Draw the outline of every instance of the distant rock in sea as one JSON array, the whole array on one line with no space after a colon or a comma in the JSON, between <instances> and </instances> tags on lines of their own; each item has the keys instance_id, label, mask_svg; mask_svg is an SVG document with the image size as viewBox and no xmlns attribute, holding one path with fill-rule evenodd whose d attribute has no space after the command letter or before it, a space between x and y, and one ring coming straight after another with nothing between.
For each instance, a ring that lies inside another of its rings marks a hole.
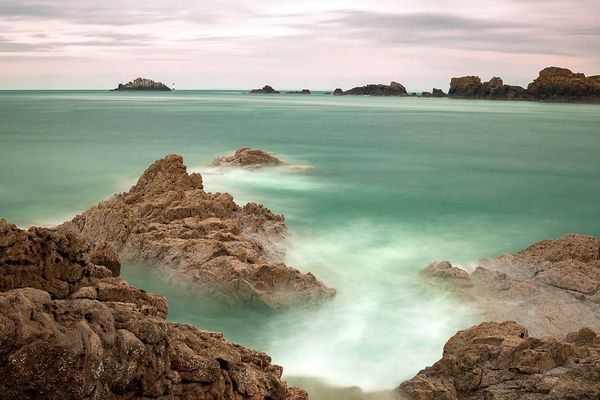
<instances>
[{"instance_id":1,"label":"distant rock in sea","mask_svg":"<svg viewBox=\"0 0 600 400\"><path fill-rule=\"evenodd\" d=\"M447 96L442 90L437 88L433 88L432 92L428 92L426 91L421 93L421 97L431 97L440 98L447 97Z\"/></svg>"},{"instance_id":2,"label":"distant rock in sea","mask_svg":"<svg viewBox=\"0 0 600 400\"><path fill-rule=\"evenodd\" d=\"M125 84L119 84L117 88L112 91L171 91L171 89L167 86L161 82L156 82L152 80L138 77L138 78Z\"/></svg>"},{"instance_id":3,"label":"distant rock in sea","mask_svg":"<svg viewBox=\"0 0 600 400\"><path fill-rule=\"evenodd\" d=\"M342 89L336 89L333 94L336 95L352 95L379 96L407 96L408 94L405 88L402 84L392 81L390 85L376 84L369 84L365 86L353 88L347 91L342 91Z\"/></svg>"},{"instance_id":4,"label":"distant rock in sea","mask_svg":"<svg viewBox=\"0 0 600 400\"><path fill-rule=\"evenodd\" d=\"M235 166L251 168L258 168L264 166L272 166L285 164L283 161L263 150L246 147L242 147L235 152L232 156L226 156L218 157L213 160L212 164L216 166Z\"/></svg>"},{"instance_id":5,"label":"distant rock in sea","mask_svg":"<svg viewBox=\"0 0 600 400\"><path fill-rule=\"evenodd\" d=\"M60 226L60 229L77 232L93 243L108 242L125 261L155 266L193 285L201 292L227 303L245 303L262 305L274 309L297 305L316 304L335 296L335 290L329 288L309 273L303 273L284 264L287 228L283 216L276 215L262 205L254 203L238 206L229 193L209 193L204 191L201 174L188 172L181 156L172 154L153 163L143 174L129 192L118 194L86 211Z\"/></svg>"},{"instance_id":6,"label":"distant rock in sea","mask_svg":"<svg viewBox=\"0 0 600 400\"><path fill-rule=\"evenodd\" d=\"M305 95L310 95L311 93L311 91L307 89L303 89L300 91L289 91L285 93L288 94Z\"/></svg>"},{"instance_id":7,"label":"distant rock in sea","mask_svg":"<svg viewBox=\"0 0 600 400\"><path fill-rule=\"evenodd\" d=\"M279 94L280 92L275 90L270 86L269 85L265 85L262 89L253 89L249 92L252 94Z\"/></svg>"},{"instance_id":8,"label":"distant rock in sea","mask_svg":"<svg viewBox=\"0 0 600 400\"><path fill-rule=\"evenodd\" d=\"M111 266L120 265L106 245L94 256L94 247L78 234L52 229L34 227L24 231L0 219L0 399L15 399L81 400L90 399L212 399L216 400L245 399L308 400L307 394L301 389L287 386L281 379L282 367L273 364L267 354L242 347L225 340L222 334L203 331L190 325L166 321L167 303L163 297L135 288L109 270L105 264L95 264L105 256Z\"/></svg>"},{"instance_id":9,"label":"distant rock in sea","mask_svg":"<svg viewBox=\"0 0 600 400\"><path fill-rule=\"evenodd\" d=\"M505 100L523 100L565 102L600 102L600 75L586 77L583 73L574 73L568 69L557 67L548 67L539 72L539 76L526 88L504 84L501 78L495 77L487 82L482 82L478 76L465 76L451 79L448 95L451 98L478 99Z\"/></svg>"},{"instance_id":10,"label":"distant rock in sea","mask_svg":"<svg viewBox=\"0 0 600 400\"><path fill-rule=\"evenodd\" d=\"M568 334L563 340L548 337L538 338L529 336L527 328L512 321L502 322L485 322L465 330L460 331L445 344L441 360L419 372L415 377L401 384L397 391L403 400L456 400L511 399L531 400L600 399L600 338L597 332L586 327Z\"/></svg>"}]
</instances>

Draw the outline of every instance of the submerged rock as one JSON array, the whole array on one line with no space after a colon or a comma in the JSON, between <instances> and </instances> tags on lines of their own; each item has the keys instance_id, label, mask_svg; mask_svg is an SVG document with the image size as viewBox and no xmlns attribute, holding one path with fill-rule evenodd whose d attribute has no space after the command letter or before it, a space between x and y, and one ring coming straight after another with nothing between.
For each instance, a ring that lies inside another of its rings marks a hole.
<instances>
[{"instance_id":1,"label":"submerged rock","mask_svg":"<svg viewBox=\"0 0 600 400\"><path fill-rule=\"evenodd\" d=\"M283 161L263 150L246 147L242 147L235 152L233 156L226 156L218 157L213 160L212 164L218 166L236 166L254 168L265 166L272 166L285 164Z\"/></svg>"},{"instance_id":2,"label":"submerged rock","mask_svg":"<svg viewBox=\"0 0 600 400\"><path fill-rule=\"evenodd\" d=\"M279 94L279 91L274 90L271 86L267 85L266 85L261 89L253 89L249 92L252 94Z\"/></svg>"},{"instance_id":3,"label":"submerged rock","mask_svg":"<svg viewBox=\"0 0 600 400\"><path fill-rule=\"evenodd\" d=\"M461 298L469 300L489 319L498 321L514 320L526 326L537 335L551 335L560 337L583 326L589 326L600 331L600 240L593 237L576 234L570 234L555 240L543 240L513 255L503 255L492 259L479 261L471 274L446 262L435 262L423 270L421 274L430 285L452 292Z\"/></svg>"},{"instance_id":4,"label":"submerged rock","mask_svg":"<svg viewBox=\"0 0 600 400\"><path fill-rule=\"evenodd\" d=\"M92 243L108 242L125 261L153 265L175 273L183 280L193 283L202 291L226 302L258 303L274 309L295 304L313 304L334 296L335 290L327 287L310 273L303 273L284 264L286 227L283 216L276 215L262 205L251 203L241 207L234 202L232 196L226 193L208 193L204 191L201 176L196 173L188 174L181 156L169 155L152 164L128 192L119 194L95 206L62 225L61 229L79 233Z\"/></svg>"},{"instance_id":5,"label":"submerged rock","mask_svg":"<svg viewBox=\"0 0 600 400\"><path fill-rule=\"evenodd\" d=\"M0 399L129 399L133 398L190 399L274 399L307 400L306 392L298 388L289 388L281 380L282 368L272 364L269 355L241 347L226 341L221 334L199 330L189 325L166 322L167 305L164 298L132 287L103 266L93 264L93 247L75 233L39 228L23 231L0 219ZM108 254L107 245L103 244L102 254Z\"/></svg>"},{"instance_id":6,"label":"submerged rock","mask_svg":"<svg viewBox=\"0 0 600 400\"><path fill-rule=\"evenodd\" d=\"M156 82L152 80L138 77L138 78L125 84L119 84L117 88L112 91L171 91L171 89L167 86L161 82Z\"/></svg>"},{"instance_id":7,"label":"submerged rock","mask_svg":"<svg viewBox=\"0 0 600 400\"><path fill-rule=\"evenodd\" d=\"M408 94L405 88L402 84L392 81L390 85L376 84L369 84L365 86L353 88L347 91L343 91L340 89L336 89L333 94L336 95L357 95L380 96L407 96Z\"/></svg>"},{"instance_id":8,"label":"submerged rock","mask_svg":"<svg viewBox=\"0 0 600 400\"><path fill-rule=\"evenodd\" d=\"M506 399L534 400L593 399L600 398L600 339L597 333L588 328L583 328L568 335L564 342L551 338L531 338L526 328L514 322L504 322L487 322L459 332L446 343L441 360L419 372L415 377L401 384L397 391L402 396L411 400L451 400Z\"/></svg>"}]
</instances>

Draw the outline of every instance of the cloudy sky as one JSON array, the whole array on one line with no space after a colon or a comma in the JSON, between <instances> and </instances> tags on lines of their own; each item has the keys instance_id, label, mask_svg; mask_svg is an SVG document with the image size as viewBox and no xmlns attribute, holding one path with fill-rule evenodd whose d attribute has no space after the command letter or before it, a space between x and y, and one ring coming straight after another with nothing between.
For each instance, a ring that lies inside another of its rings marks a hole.
<instances>
[{"instance_id":1,"label":"cloudy sky","mask_svg":"<svg viewBox=\"0 0 600 400\"><path fill-rule=\"evenodd\" d=\"M486 79L499 74L508 83L524 85L535 77L543 66L558 65L589 74L600 74L600 0L326 0L182 0L178 1L120 0L0 0L0 89L23 88L109 88L139 76L176 84L177 88L251 88L267 84L284 89L298 88L329 89L395 80L403 83L410 90L428 89L434 86L446 89L451 76L474 74Z\"/></svg>"}]
</instances>

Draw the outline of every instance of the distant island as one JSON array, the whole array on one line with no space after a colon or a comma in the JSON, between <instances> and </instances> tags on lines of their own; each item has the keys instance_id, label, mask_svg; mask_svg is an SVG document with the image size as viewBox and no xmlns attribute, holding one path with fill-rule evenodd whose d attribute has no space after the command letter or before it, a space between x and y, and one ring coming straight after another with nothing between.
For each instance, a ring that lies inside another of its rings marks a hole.
<instances>
[{"instance_id":1,"label":"distant island","mask_svg":"<svg viewBox=\"0 0 600 400\"><path fill-rule=\"evenodd\" d=\"M308 89L304 89L300 91L289 91L285 93L287 94L304 95L310 95L311 93L312 92Z\"/></svg>"},{"instance_id":2,"label":"distant island","mask_svg":"<svg viewBox=\"0 0 600 400\"><path fill-rule=\"evenodd\" d=\"M120 83L116 89L111 89L114 91L172 91L169 87L161 82L156 82L150 79L142 78L138 77L136 79L125 84Z\"/></svg>"},{"instance_id":3,"label":"distant island","mask_svg":"<svg viewBox=\"0 0 600 400\"><path fill-rule=\"evenodd\" d=\"M265 85L262 89L253 89L249 92L252 94L278 94L281 92L277 91L270 86L269 85Z\"/></svg>"},{"instance_id":4,"label":"distant island","mask_svg":"<svg viewBox=\"0 0 600 400\"><path fill-rule=\"evenodd\" d=\"M384 96L407 96L408 94L405 88L402 84L392 81L390 85L378 84L369 84L365 86L359 87L355 87L347 91L343 91L340 87L334 90L333 95L353 95Z\"/></svg>"}]
</instances>

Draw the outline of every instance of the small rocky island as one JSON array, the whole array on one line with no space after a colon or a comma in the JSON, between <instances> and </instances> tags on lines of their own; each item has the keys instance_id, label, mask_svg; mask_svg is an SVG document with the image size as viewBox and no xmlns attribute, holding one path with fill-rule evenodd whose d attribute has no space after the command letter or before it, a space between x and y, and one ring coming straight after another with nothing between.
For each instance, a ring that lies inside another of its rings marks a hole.
<instances>
[{"instance_id":1,"label":"small rocky island","mask_svg":"<svg viewBox=\"0 0 600 400\"><path fill-rule=\"evenodd\" d=\"M586 77L583 73L574 73L568 69L557 67L548 67L539 72L539 76L525 88L518 86L504 84L503 80L499 77L493 77L489 82L482 82L478 76L465 76L451 79L448 96L452 98L473 99L508 100L525 100L559 102L600 102L600 75Z\"/></svg>"},{"instance_id":2,"label":"small rocky island","mask_svg":"<svg viewBox=\"0 0 600 400\"><path fill-rule=\"evenodd\" d=\"M378 84L369 84L365 86L359 87L355 87L349 90L344 91L340 88L335 89L332 95L344 95L367 96L407 96L408 94L405 88L402 84L392 81L390 85Z\"/></svg>"},{"instance_id":3,"label":"small rocky island","mask_svg":"<svg viewBox=\"0 0 600 400\"><path fill-rule=\"evenodd\" d=\"M113 89L113 91L171 91L171 89L167 86L161 82L156 82L150 79L142 78L138 77L138 78L125 84L120 83L116 89Z\"/></svg>"},{"instance_id":4,"label":"small rocky island","mask_svg":"<svg viewBox=\"0 0 600 400\"><path fill-rule=\"evenodd\" d=\"M236 167L257 168L265 166L273 166L286 164L283 161L263 150L259 149L254 149L247 147L242 147L235 152L232 156L224 156L218 157L213 160L212 164L216 166L231 166Z\"/></svg>"},{"instance_id":5,"label":"small rocky island","mask_svg":"<svg viewBox=\"0 0 600 400\"><path fill-rule=\"evenodd\" d=\"M286 92L286 94L303 95L310 95L311 93L312 92L308 89L303 89L300 91L290 91Z\"/></svg>"},{"instance_id":6,"label":"small rocky island","mask_svg":"<svg viewBox=\"0 0 600 400\"><path fill-rule=\"evenodd\" d=\"M254 89L250 90L250 93L253 94L279 94L280 92L273 89L274 88L268 85L265 85L263 88L259 89Z\"/></svg>"}]
</instances>

